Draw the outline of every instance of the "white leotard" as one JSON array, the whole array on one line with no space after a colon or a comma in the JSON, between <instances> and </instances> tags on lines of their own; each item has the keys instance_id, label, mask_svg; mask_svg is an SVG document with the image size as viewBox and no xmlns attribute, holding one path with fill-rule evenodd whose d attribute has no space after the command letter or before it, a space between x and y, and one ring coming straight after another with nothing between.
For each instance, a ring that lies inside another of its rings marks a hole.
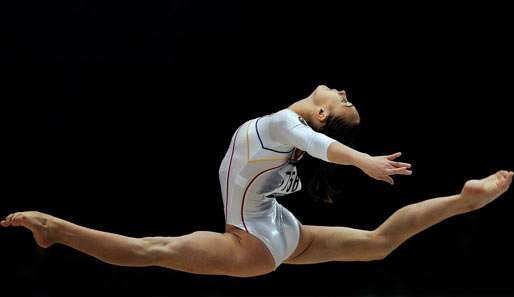
<instances>
[{"instance_id":1,"label":"white leotard","mask_svg":"<svg viewBox=\"0 0 514 297\"><path fill-rule=\"evenodd\" d=\"M274 259L276 268L295 251L299 238L299 222L290 212L276 201L276 197L299 191L302 187L301 182L297 174L295 163L301 156L304 151L317 158L327 161L327 153L328 147L334 140L311 129L303 119L296 113L289 109L284 109L274 114L250 120L240 126L233 136L228 150L220 166L219 174L225 211L226 224L233 225L254 235L264 243L271 253Z\"/></svg>"}]
</instances>

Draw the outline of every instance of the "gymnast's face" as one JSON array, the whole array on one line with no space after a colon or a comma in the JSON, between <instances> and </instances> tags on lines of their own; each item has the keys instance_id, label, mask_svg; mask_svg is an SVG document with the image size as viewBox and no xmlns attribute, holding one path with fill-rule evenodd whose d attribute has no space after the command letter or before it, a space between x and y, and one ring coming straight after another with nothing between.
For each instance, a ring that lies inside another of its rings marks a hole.
<instances>
[{"instance_id":1,"label":"gymnast's face","mask_svg":"<svg viewBox=\"0 0 514 297\"><path fill-rule=\"evenodd\" d=\"M344 119L347 123L356 124L360 124L360 117L358 112L354 105L348 100L347 96L346 91L343 90L331 89L325 86L324 91L326 91L327 96L322 96L326 99L325 105L329 114Z\"/></svg>"}]
</instances>

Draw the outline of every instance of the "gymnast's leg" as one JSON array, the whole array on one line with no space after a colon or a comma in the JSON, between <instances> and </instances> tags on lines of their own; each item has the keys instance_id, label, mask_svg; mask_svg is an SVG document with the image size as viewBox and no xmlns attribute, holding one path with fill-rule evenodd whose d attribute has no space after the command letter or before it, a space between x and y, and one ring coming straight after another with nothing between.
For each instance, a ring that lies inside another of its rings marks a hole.
<instances>
[{"instance_id":1,"label":"gymnast's leg","mask_svg":"<svg viewBox=\"0 0 514 297\"><path fill-rule=\"evenodd\" d=\"M273 271L274 267L274 261L270 253L261 241L252 235L231 225L227 225L227 232L223 233L208 232L202 231L179 237L155 237L135 238L89 229L49 215L38 212L31 211L14 213L8 216L0 223L3 227L16 226L22 226L31 230L37 243L45 248L57 243L68 246L110 264L124 266L142 267L147 266L159 266L192 273L203 274L228 275L232 276L245 277L260 275Z\"/></svg>"},{"instance_id":2,"label":"gymnast's leg","mask_svg":"<svg viewBox=\"0 0 514 297\"><path fill-rule=\"evenodd\" d=\"M293 254L285 263L294 264L307 264L334 261L367 261L383 259L407 239L437 223L453 216L481 208L501 195L508 189L512 181L513 172L501 171L481 180L470 180L465 184L461 193L456 195L426 200L419 203L406 206L397 211L375 230L368 231L342 227L301 226L301 237L299 245Z\"/></svg>"}]
</instances>

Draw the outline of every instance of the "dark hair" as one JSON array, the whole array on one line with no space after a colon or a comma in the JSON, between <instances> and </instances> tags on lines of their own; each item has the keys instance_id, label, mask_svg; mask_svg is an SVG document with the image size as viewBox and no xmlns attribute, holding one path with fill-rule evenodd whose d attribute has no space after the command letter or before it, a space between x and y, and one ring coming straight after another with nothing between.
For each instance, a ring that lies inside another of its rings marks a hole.
<instances>
[{"instance_id":1,"label":"dark hair","mask_svg":"<svg viewBox=\"0 0 514 297\"><path fill-rule=\"evenodd\" d=\"M307 166L311 167L312 176L307 184L307 192L317 201L322 201L326 203L333 203L333 197L339 192L332 181L335 169L340 165L326 162L310 157L306 163L311 163L306 165ZM359 121L355 121L351 122L339 117L332 116L327 119L326 123L318 132L322 133L346 145L353 145L359 125Z\"/></svg>"}]
</instances>

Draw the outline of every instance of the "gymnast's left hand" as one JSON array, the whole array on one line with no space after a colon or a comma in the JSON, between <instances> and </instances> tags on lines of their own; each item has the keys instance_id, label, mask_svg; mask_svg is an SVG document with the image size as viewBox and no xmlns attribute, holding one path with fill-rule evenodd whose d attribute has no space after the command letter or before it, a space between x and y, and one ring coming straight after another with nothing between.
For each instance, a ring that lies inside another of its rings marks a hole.
<instances>
[{"instance_id":1,"label":"gymnast's left hand","mask_svg":"<svg viewBox=\"0 0 514 297\"><path fill-rule=\"evenodd\" d=\"M394 154L383 156L368 156L360 163L358 167L365 173L369 176L377 180L381 180L393 185L394 181L392 175L412 175L411 165L412 164L394 161L397 158L401 156L400 152Z\"/></svg>"}]
</instances>

